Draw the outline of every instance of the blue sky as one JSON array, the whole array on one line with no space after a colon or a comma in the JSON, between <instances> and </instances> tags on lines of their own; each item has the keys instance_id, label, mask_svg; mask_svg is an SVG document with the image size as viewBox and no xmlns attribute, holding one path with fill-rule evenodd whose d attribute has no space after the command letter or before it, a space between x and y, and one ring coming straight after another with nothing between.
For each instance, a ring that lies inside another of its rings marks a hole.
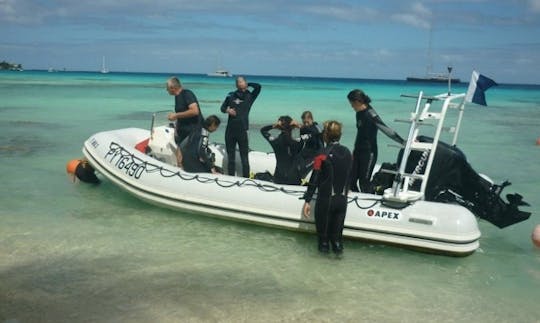
<instances>
[{"instance_id":1,"label":"blue sky","mask_svg":"<svg viewBox=\"0 0 540 323\"><path fill-rule=\"evenodd\" d=\"M409 75L422 75L426 73L429 30L432 29L432 54L433 70L443 72L450 63L458 77L468 81L472 70L476 69L500 82L540 84L540 0L470 1L446 0L402 1L396 0L360 1L338 0L277 0L273 1L201 0L192 1L176 0L110 0L79 1L65 0L0 0L0 59L21 63L28 69L65 68L69 70L99 70L103 54L111 71L186 73L208 73L221 64L235 74L250 74L402 79Z\"/></svg>"}]
</instances>

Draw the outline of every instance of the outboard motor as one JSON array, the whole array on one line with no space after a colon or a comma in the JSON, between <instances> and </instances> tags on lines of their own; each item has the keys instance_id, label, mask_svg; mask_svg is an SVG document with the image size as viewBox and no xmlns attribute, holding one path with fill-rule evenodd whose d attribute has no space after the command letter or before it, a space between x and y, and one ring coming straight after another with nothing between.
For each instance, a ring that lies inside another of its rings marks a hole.
<instances>
[{"instance_id":1,"label":"outboard motor","mask_svg":"<svg viewBox=\"0 0 540 323\"><path fill-rule=\"evenodd\" d=\"M519 206L530 206L523 199L521 195L516 193L506 195L506 202L501 196L503 189L511 184L507 181L498 185L481 176L471 167L462 151L455 147L439 141L425 192L425 199L429 201L452 203L457 203L467 208L477 216L501 228L526 220L530 217L531 213L519 210ZM425 170L427 156L428 152L411 151L406 167L406 172L422 174ZM377 192L382 192L386 188L391 187L395 175L379 171L374 177L373 182ZM418 190L421 185L420 181L410 180L410 188ZM383 164L380 169L397 170L396 164ZM432 137L420 136L416 139L421 142L433 142ZM400 160L404 150L400 150L398 161Z\"/></svg>"},{"instance_id":2,"label":"outboard motor","mask_svg":"<svg viewBox=\"0 0 540 323\"><path fill-rule=\"evenodd\" d=\"M165 163L172 165L176 165L177 162L176 157L176 152L177 146L174 139L174 128L170 126L160 126L152 129L152 133L148 145L149 150L148 154L152 157Z\"/></svg>"}]
</instances>

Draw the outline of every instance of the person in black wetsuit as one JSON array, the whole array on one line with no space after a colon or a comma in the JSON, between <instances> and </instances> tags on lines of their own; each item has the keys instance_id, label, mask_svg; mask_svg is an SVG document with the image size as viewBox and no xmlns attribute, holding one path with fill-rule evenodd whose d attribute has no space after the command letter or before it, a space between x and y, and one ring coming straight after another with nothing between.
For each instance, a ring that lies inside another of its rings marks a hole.
<instances>
[{"instance_id":1,"label":"person in black wetsuit","mask_svg":"<svg viewBox=\"0 0 540 323\"><path fill-rule=\"evenodd\" d=\"M303 143L301 154L302 161L298 162L302 164L304 168L300 169L301 177L303 178L312 170L314 157L324 148L324 145L322 137L322 133L317 123L314 122L312 113L309 111L304 111L301 116L302 122L300 129L300 137Z\"/></svg>"},{"instance_id":2,"label":"person in black wetsuit","mask_svg":"<svg viewBox=\"0 0 540 323\"><path fill-rule=\"evenodd\" d=\"M317 155L324 147L324 144L322 138L322 133L319 128L317 123L314 122L312 113L309 111L304 111L301 116L302 121L302 125L300 128L300 136L304 144L302 151L303 157L307 159L311 159Z\"/></svg>"},{"instance_id":3,"label":"person in black wetsuit","mask_svg":"<svg viewBox=\"0 0 540 323\"><path fill-rule=\"evenodd\" d=\"M183 167L181 149L181 147L185 142L188 137L199 131L202 123L202 115L197 98L191 90L183 88L178 77L172 77L168 79L166 86L167 92L175 97L175 113L169 113L168 118L171 121L176 121L175 137L175 141L177 145L177 163L178 167Z\"/></svg>"},{"instance_id":4,"label":"person in black wetsuit","mask_svg":"<svg viewBox=\"0 0 540 323\"><path fill-rule=\"evenodd\" d=\"M217 130L221 122L221 121L216 115L211 115L205 119L200 130L189 136L187 142L182 149L184 170L188 172L194 172L198 173L203 172L219 173L219 169L215 165L215 155L208 146L209 142L209 134Z\"/></svg>"},{"instance_id":5,"label":"person in black wetsuit","mask_svg":"<svg viewBox=\"0 0 540 323\"><path fill-rule=\"evenodd\" d=\"M261 129L261 133L265 139L269 142L273 149L276 159L276 166L274 172L274 182L280 184L301 185L301 176L299 169L298 161L303 144L300 140L296 140L293 138L291 133L293 129L299 125L289 116L281 116L275 124L266 126ZM269 131L273 129L279 129L281 132L277 137L273 137Z\"/></svg>"},{"instance_id":6,"label":"person in black wetsuit","mask_svg":"<svg viewBox=\"0 0 540 323\"><path fill-rule=\"evenodd\" d=\"M248 131L249 125L249 113L251 108L261 91L261 85L257 83L247 83L244 77L239 76L236 80L236 84L237 90L228 94L221 107L221 111L228 114L228 121L225 136L225 141L228 160L228 174L235 176L235 169L236 145L238 144L242 166L242 176L248 178L250 175L250 171L248 155L249 151ZM251 87L253 90L249 92L248 87Z\"/></svg>"},{"instance_id":7,"label":"person in black wetsuit","mask_svg":"<svg viewBox=\"0 0 540 323\"><path fill-rule=\"evenodd\" d=\"M358 185L359 182L361 192L370 193L374 192L371 183L371 177L377 158L378 153L377 140L377 131L380 130L393 140L402 145L405 145L405 140L385 124L374 109L370 105L371 99L362 90L356 89L350 92L347 97L351 106L356 113L356 118L357 134L354 146L353 157L353 163L351 175L351 191L359 192Z\"/></svg>"},{"instance_id":8,"label":"person in black wetsuit","mask_svg":"<svg viewBox=\"0 0 540 323\"><path fill-rule=\"evenodd\" d=\"M318 191L315 208L315 221L318 238L318 247L319 251L325 253L329 252L330 244L334 253L341 254L343 250L342 234L347 207L348 203L347 198L349 187L349 178L352 162L352 157L349 149L338 143L341 137L342 127L340 123L336 121L329 121L325 123L323 138L327 145L323 152L315 157L313 171L306 191L303 197L305 201L302 212L305 218L309 218L311 210L310 203L316 190Z\"/></svg>"}]
</instances>

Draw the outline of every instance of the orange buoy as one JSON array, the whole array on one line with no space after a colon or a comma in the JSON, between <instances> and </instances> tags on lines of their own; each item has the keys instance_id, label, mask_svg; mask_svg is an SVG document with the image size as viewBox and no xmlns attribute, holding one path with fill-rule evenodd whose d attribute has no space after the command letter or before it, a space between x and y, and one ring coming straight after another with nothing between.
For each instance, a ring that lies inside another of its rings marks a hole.
<instances>
[{"instance_id":1,"label":"orange buoy","mask_svg":"<svg viewBox=\"0 0 540 323\"><path fill-rule=\"evenodd\" d=\"M66 165L66 170L68 174L76 175L75 174L76 170L78 165L83 161L79 159L72 159L74 160L70 160Z\"/></svg>"},{"instance_id":2,"label":"orange buoy","mask_svg":"<svg viewBox=\"0 0 540 323\"><path fill-rule=\"evenodd\" d=\"M531 237L533 243L536 247L540 248L540 223L538 226L537 224L533 231Z\"/></svg>"},{"instance_id":3,"label":"orange buoy","mask_svg":"<svg viewBox=\"0 0 540 323\"><path fill-rule=\"evenodd\" d=\"M536 144L538 146L540 146L540 136L538 139L537 137Z\"/></svg>"}]
</instances>

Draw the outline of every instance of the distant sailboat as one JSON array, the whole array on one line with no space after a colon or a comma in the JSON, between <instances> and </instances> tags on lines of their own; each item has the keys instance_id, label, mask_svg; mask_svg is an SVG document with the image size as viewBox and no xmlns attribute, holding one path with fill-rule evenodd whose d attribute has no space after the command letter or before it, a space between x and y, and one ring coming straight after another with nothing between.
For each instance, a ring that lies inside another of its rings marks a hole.
<instances>
[{"instance_id":1,"label":"distant sailboat","mask_svg":"<svg viewBox=\"0 0 540 323\"><path fill-rule=\"evenodd\" d=\"M451 78L450 73L452 69L449 65L448 69L449 73L448 74L442 73L435 73L431 71L433 66L432 61L432 28L430 28L429 32L428 55L428 64L426 68L426 76L410 76L405 79L409 82L416 82L439 83L446 83L450 81L452 83L459 83L461 82L459 78Z\"/></svg>"},{"instance_id":2,"label":"distant sailboat","mask_svg":"<svg viewBox=\"0 0 540 323\"><path fill-rule=\"evenodd\" d=\"M103 56L102 61L102 66L100 72L100 73L105 74L109 73L109 71L106 66L105 61L105 56Z\"/></svg>"},{"instance_id":3,"label":"distant sailboat","mask_svg":"<svg viewBox=\"0 0 540 323\"><path fill-rule=\"evenodd\" d=\"M219 57L218 67L219 66L213 73L209 73L206 75L213 77L232 77L232 74L227 70L222 67L221 60L221 54Z\"/></svg>"},{"instance_id":4,"label":"distant sailboat","mask_svg":"<svg viewBox=\"0 0 540 323\"><path fill-rule=\"evenodd\" d=\"M229 71L222 68L217 68L215 72L206 74L209 76L216 77L232 77L232 75Z\"/></svg>"}]
</instances>

